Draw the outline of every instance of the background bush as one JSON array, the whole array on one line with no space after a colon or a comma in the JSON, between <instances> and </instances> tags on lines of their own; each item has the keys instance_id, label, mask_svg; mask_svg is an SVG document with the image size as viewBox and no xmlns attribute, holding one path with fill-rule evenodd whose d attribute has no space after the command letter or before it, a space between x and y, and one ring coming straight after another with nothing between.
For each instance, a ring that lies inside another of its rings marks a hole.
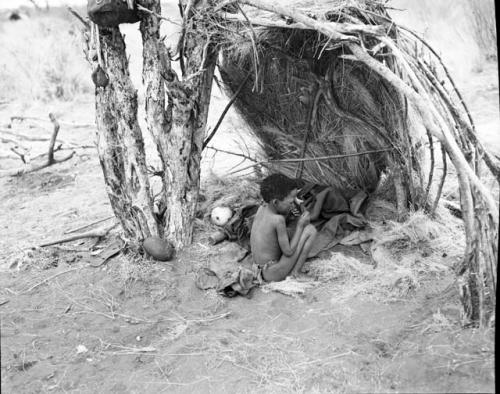
<instances>
[{"instance_id":1,"label":"background bush","mask_svg":"<svg viewBox=\"0 0 500 394\"><path fill-rule=\"evenodd\" d=\"M0 26L0 78L2 85L0 92L0 98L9 100L16 99L24 101L35 100L49 101L54 99L67 100L73 99L79 95L89 93L93 90L90 75L90 69L84 58L81 48L80 33L74 21L70 20L66 10L52 10L48 12L43 11L37 12L33 11L31 17L17 21L2 21Z\"/></svg>"}]
</instances>

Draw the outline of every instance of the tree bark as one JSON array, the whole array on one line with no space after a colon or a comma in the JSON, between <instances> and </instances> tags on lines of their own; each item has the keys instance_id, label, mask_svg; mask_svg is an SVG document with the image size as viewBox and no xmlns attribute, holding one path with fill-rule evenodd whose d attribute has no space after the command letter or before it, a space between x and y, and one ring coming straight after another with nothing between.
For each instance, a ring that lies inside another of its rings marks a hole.
<instances>
[{"instance_id":1,"label":"tree bark","mask_svg":"<svg viewBox=\"0 0 500 394\"><path fill-rule=\"evenodd\" d=\"M125 234L132 243L136 243L147 237L158 235L158 227L153 212L149 182L147 174L143 138L137 119L137 93L133 86L129 76L127 57L123 38L118 28L102 29L97 38L100 42L97 48L104 48L103 59L109 79L109 84L105 87L96 87L96 103L97 147L107 191L113 211L123 227Z\"/></svg>"},{"instance_id":2,"label":"tree bark","mask_svg":"<svg viewBox=\"0 0 500 394\"><path fill-rule=\"evenodd\" d=\"M169 179L166 178L166 169L169 158L168 134L171 122L171 110L166 108L165 90L162 72L166 72L165 64L168 60L168 52L164 45L160 39L160 20L158 15L161 15L161 6L159 1L155 0L144 0L141 5L153 12L141 20L140 27L143 45L143 70L142 75L143 83L146 87L145 94L145 107L147 126L155 142L161 163L162 179L162 191L160 199L157 206L159 211L157 215L159 234L163 235L164 224L163 215L166 208L166 197L169 186Z\"/></svg>"},{"instance_id":3,"label":"tree bark","mask_svg":"<svg viewBox=\"0 0 500 394\"><path fill-rule=\"evenodd\" d=\"M172 121L167 135L169 158L165 170L165 180L169 186L166 197L167 209L165 216L165 237L179 248L191 243L193 232L193 220L199 193L200 171L200 164L211 92L213 75L216 61L216 53L210 40L210 36L204 31L202 22L192 18L185 37L185 44L184 48L186 76L182 82L176 80L168 81L166 85L172 112Z\"/></svg>"},{"instance_id":4,"label":"tree bark","mask_svg":"<svg viewBox=\"0 0 500 394\"><path fill-rule=\"evenodd\" d=\"M146 112L149 129L156 143L162 164L163 197L160 203L159 218L160 233L178 248L191 244L193 232L193 223L199 190L201 156L210 100L211 88L216 59L216 52L201 18L197 20L195 15L203 15L203 10L185 15L185 34L181 52L185 59L185 76L181 82L172 68L168 52L160 40L158 18L161 8L158 0L146 0L141 4L155 13L146 15L141 23L144 53L143 80L146 85ZM164 101L167 93L168 105Z\"/></svg>"}]
</instances>

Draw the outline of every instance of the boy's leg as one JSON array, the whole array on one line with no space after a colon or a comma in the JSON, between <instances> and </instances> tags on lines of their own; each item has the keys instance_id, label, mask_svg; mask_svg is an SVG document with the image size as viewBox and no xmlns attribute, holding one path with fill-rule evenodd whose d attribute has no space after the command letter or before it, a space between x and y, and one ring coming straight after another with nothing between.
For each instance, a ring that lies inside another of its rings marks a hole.
<instances>
[{"instance_id":1,"label":"boy's leg","mask_svg":"<svg viewBox=\"0 0 500 394\"><path fill-rule=\"evenodd\" d=\"M285 279L291 272L295 275L299 272L306 259L315 237L316 231L315 227L309 224L304 229L295 252L292 256L282 256L278 262L266 268L263 273L263 278L267 281L280 281Z\"/></svg>"},{"instance_id":2,"label":"boy's leg","mask_svg":"<svg viewBox=\"0 0 500 394\"><path fill-rule=\"evenodd\" d=\"M302 237L304 238L304 242L300 250L300 253L296 262L290 274L293 276L297 276L301 271L301 269L307 258L310 250L316 237L317 231L313 225L309 224L304 230Z\"/></svg>"}]
</instances>

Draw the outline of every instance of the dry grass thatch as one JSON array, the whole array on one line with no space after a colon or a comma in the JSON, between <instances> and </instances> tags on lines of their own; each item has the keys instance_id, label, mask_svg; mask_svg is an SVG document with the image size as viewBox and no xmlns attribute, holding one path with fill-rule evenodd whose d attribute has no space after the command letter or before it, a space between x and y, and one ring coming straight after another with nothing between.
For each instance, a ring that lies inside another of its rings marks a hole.
<instances>
[{"instance_id":1,"label":"dry grass thatch","mask_svg":"<svg viewBox=\"0 0 500 394\"><path fill-rule=\"evenodd\" d=\"M300 163L280 163L273 165L273 169L314 182L334 185L341 188L375 190L380 174L390 165L419 167L410 157L421 153L414 150L410 153L407 135L417 135L420 130L408 121L408 108L404 98L384 80L362 64L351 60L344 46L311 29L262 26L254 25L250 32L242 33L242 29L226 31L226 45L219 68L224 82L230 91L235 92L243 82L243 88L235 104L261 141L269 159L312 157L350 154L369 151L388 150L384 152L338 159ZM390 18L383 7L374 2L366 2L364 11L353 4L336 1L327 5L317 2L300 7L318 16L322 13L326 19L338 22L355 20L367 24L377 24ZM287 23L262 12L248 13L248 18L263 23ZM381 47L378 55L393 69L397 69L394 59ZM398 39L398 30L393 28L388 31L391 38ZM325 13L324 5L331 9Z\"/></svg>"}]
</instances>

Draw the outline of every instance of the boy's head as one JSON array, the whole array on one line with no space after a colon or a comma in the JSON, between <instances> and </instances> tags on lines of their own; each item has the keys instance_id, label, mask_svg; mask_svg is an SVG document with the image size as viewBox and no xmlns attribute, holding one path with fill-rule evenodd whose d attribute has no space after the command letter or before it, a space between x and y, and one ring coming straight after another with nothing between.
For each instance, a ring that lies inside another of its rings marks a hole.
<instances>
[{"instance_id":1,"label":"boy's head","mask_svg":"<svg viewBox=\"0 0 500 394\"><path fill-rule=\"evenodd\" d=\"M291 208L297 195L298 190L301 186L301 184L298 180L289 178L283 174L277 173L278 174L273 174L265 178L261 183L260 188L261 196L266 203L270 203L274 205L279 213L284 214L288 213Z\"/></svg>"}]
</instances>

